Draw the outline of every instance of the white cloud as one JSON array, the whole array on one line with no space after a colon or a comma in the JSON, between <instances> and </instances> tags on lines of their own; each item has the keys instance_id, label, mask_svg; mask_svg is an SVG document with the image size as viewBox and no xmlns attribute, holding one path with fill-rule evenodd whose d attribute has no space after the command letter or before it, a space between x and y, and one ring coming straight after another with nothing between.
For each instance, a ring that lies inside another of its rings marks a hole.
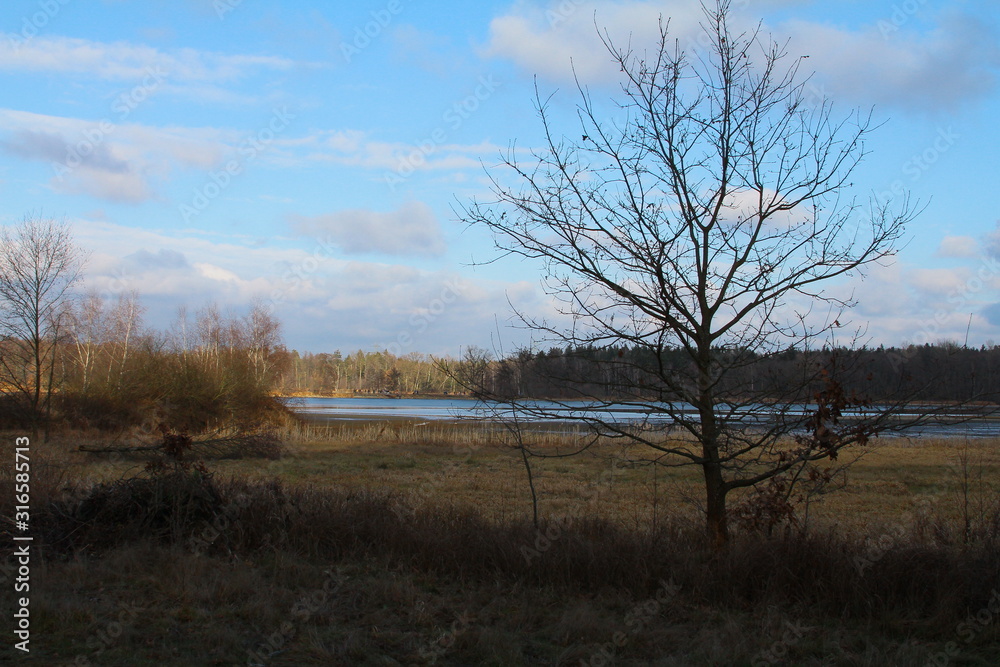
<instances>
[{"instance_id":1,"label":"white cloud","mask_svg":"<svg viewBox=\"0 0 1000 667\"><path fill-rule=\"evenodd\" d=\"M818 81L830 96L852 102L913 110L951 111L969 101L983 96L995 88L1000 57L995 35L983 24L970 17L948 15L940 17L934 30L923 33L905 30L883 34L876 25L855 31L801 20L791 20L781 25L779 31L791 37L790 52L810 55L809 66L815 68L819 75Z\"/></svg>"},{"instance_id":2,"label":"white cloud","mask_svg":"<svg viewBox=\"0 0 1000 667\"><path fill-rule=\"evenodd\" d=\"M312 217L293 216L291 220L293 226L300 234L326 235L344 252L349 254L380 253L392 255L431 256L442 254L446 248L439 223L430 208L421 202L409 202L395 211L383 213L365 209L348 210Z\"/></svg>"},{"instance_id":3,"label":"white cloud","mask_svg":"<svg viewBox=\"0 0 1000 667\"><path fill-rule=\"evenodd\" d=\"M153 189L143 174L133 172L119 173L111 172L84 167L80 167L73 172L73 177L63 182L53 183L57 191L68 194L83 194L110 201L129 203L137 203L149 200L154 197Z\"/></svg>"},{"instance_id":4,"label":"white cloud","mask_svg":"<svg viewBox=\"0 0 1000 667\"><path fill-rule=\"evenodd\" d=\"M124 257L136 270L144 271L155 268L164 269L175 269L189 266L186 256L181 252L160 247L155 253L144 249L139 250Z\"/></svg>"},{"instance_id":5,"label":"white cloud","mask_svg":"<svg viewBox=\"0 0 1000 667\"><path fill-rule=\"evenodd\" d=\"M942 240L936 254L942 257L959 258L969 258L977 256L979 252L979 244L975 238L967 236L945 236Z\"/></svg>"},{"instance_id":6,"label":"white cloud","mask_svg":"<svg viewBox=\"0 0 1000 667\"><path fill-rule=\"evenodd\" d=\"M158 188L177 169L208 170L217 168L228 159L241 159L238 149L254 134L229 128L201 127L158 127L122 122L113 113L99 121L46 115L0 108L0 150L22 159L46 162L52 166L53 174L48 186L58 192L89 195L110 201L141 202L156 197ZM381 177L394 186L416 172L481 169L481 159L498 155L501 147L489 142L469 145L439 142L395 143L369 140L366 133L352 130L319 130L303 136L277 136L258 155L257 160L286 168L323 164L349 166L382 171Z\"/></svg>"},{"instance_id":7,"label":"white cloud","mask_svg":"<svg viewBox=\"0 0 1000 667\"><path fill-rule=\"evenodd\" d=\"M62 36L39 36L22 43L17 43L8 34L0 38L0 69L20 71L49 72L86 75L109 81L140 81L149 75L150 71L160 72L171 80L179 82L229 82L243 78L260 69L287 70L293 66L293 61L280 57L238 54L234 55L201 51L187 48L166 52L150 46L125 42L106 43Z\"/></svg>"},{"instance_id":8,"label":"white cloud","mask_svg":"<svg viewBox=\"0 0 1000 667\"><path fill-rule=\"evenodd\" d=\"M681 40L682 45L695 43L700 30L698 24L703 15L697 3L615 2L605 0L584 2L550 2L543 6L519 3L507 14L495 18L491 21L489 42L482 51L483 56L509 59L530 74L537 74L552 81L572 81L573 69L584 84L604 83L618 80L618 73L599 37L597 29L606 30L616 46L622 47L630 43L639 50L656 45L659 34L659 17L669 18L670 35Z\"/></svg>"},{"instance_id":9,"label":"white cloud","mask_svg":"<svg viewBox=\"0 0 1000 667\"><path fill-rule=\"evenodd\" d=\"M933 30L921 32L905 27L887 33L876 24L855 30L798 19L764 27L780 44L790 38L789 56L809 55L808 68L817 70L817 86L832 97L864 105L875 104L912 110L949 111L994 89L1000 64L1000 51L994 31L973 17L953 13L937 15ZM484 56L508 59L529 74L564 83L573 82L570 60L582 84L593 85L619 81L620 74L598 36L597 29L606 30L616 47L630 46L638 57L657 44L659 16L669 18L670 35L689 55L698 51L706 36L699 24L704 17L697 3L616 2L607 0L575 2L521 3L491 21L489 41L481 52ZM733 33L753 30L760 18L736 4L729 21Z\"/></svg>"},{"instance_id":10,"label":"white cloud","mask_svg":"<svg viewBox=\"0 0 1000 667\"><path fill-rule=\"evenodd\" d=\"M994 231L987 235L986 240L986 251L989 256L1000 259L1000 221L998 221L996 228Z\"/></svg>"},{"instance_id":11,"label":"white cloud","mask_svg":"<svg viewBox=\"0 0 1000 667\"><path fill-rule=\"evenodd\" d=\"M722 217L728 221L747 220L755 221L755 215L764 210L774 209L780 206L787 206L788 202L774 190L769 187L761 190L734 190L729 192L724 205L726 210L722 211ZM786 210L778 210L771 215L766 222L769 227L790 228L808 221L812 219L812 212L804 205L798 205ZM707 197L712 193L706 193Z\"/></svg>"},{"instance_id":12,"label":"white cloud","mask_svg":"<svg viewBox=\"0 0 1000 667\"><path fill-rule=\"evenodd\" d=\"M155 197L154 179L166 177L172 168L208 169L216 166L241 138L235 131L209 128L151 127L128 123L116 124L111 117L97 121L49 116L18 111L0 109L0 149L19 158L50 163L54 173L48 185L57 192L81 193L112 201L139 202Z\"/></svg>"},{"instance_id":13,"label":"white cloud","mask_svg":"<svg viewBox=\"0 0 1000 667\"><path fill-rule=\"evenodd\" d=\"M460 66L462 61L453 51L451 42L448 38L426 31L421 30L412 25L406 24L393 29L391 33L394 60L399 63L416 64L428 71L440 74L446 74Z\"/></svg>"},{"instance_id":14,"label":"white cloud","mask_svg":"<svg viewBox=\"0 0 1000 667\"><path fill-rule=\"evenodd\" d=\"M875 344L895 345L933 343L943 340L964 341L968 329L970 344L997 338L997 331L989 320L989 306L1000 297L1000 274L996 266L982 261L969 261L965 265L946 269L930 269L897 263L887 267L875 267L865 281L853 280L839 287L841 293L853 292L859 305L847 315L856 324L870 323L869 333Z\"/></svg>"},{"instance_id":15,"label":"white cloud","mask_svg":"<svg viewBox=\"0 0 1000 667\"><path fill-rule=\"evenodd\" d=\"M242 281L239 276L232 272L216 265L207 263L196 263L193 266L201 275L213 281L220 282L229 282L238 284Z\"/></svg>"},{"instance_id":16,"label":"white cloud","mask_svg":"<svg viewBox=\"0 0 1000 667\"><path fill-rule=\"evenodd\" d=\"M404 179L413 172L443 170L481 169L481 159L494 157L500 153L501 147L488 141L472 144L447 143L446 139L438 142L432 138L417 139L412 143L379 141L368 138L367 133L354 130L323 130L293 141L283 142L283 146L302 150L303 160L310 162L322 162L381 170ZM441 134L447 135L446 129L441 128Z\"/></svg>"},{"instance_id":17,"label":"white cloud","mask_svg":"<svg viewBox=\"0 0 1000 667\"><path fill-rule=\"evenodd\" d=\"M963 274L966 272L943 268L933 269L922 268L913 270L910 275L910 286L926 296L939 297L958 292L968 278Z\"/></svg>"},{"instance_id":18,"label":"white cloud","mask_svg":"<svg viewBox=\"0 0 1000 667\"><path fill-rule=\"evenodd\" d=\"M181 305L191 312L212 301L235 310L243 309L257 296L272 304L283 323L288 344L301 350L321 351L386 348L404 354L413 352L457 354L460 345L486 345L495 329L494 314L503 322L509 312L507 293L533 311L546 306L534 287L521 281L501 282L473 279L448 270L428 271L392 263L347 261L331 256L329 248L321 243L288 247L289 239L277 239L263 246L218 241L213 238L182 231L173 234L125 227L106 221L72 220L75 239L91 255L85 269L85 288L92 288L113 298L120 292L136 289L147 308L147 323L161 329L170 325Z\"/></svg>"}]
</instances>

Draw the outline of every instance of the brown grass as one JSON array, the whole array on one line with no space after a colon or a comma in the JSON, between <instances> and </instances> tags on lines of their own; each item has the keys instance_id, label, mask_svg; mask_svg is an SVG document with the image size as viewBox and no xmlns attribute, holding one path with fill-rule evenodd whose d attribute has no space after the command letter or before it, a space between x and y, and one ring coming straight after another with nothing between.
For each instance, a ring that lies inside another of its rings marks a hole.
<instances>
[{"instance_id":1,"label":"brown grass","mask_svg":"<svg viewBox=\"0 0 1000 667\"><path fill-rule=\"evenodd\" d=\"M1000 609L991 611L992 594L1000 589L997 489L998 442L896 441L874 450L852 467L847 487L812 504L808 530L779 530L771 539L754 532L738 533L727 553L713 554L704 543L697 511L698 477L691 469L658 470L629 464L629 452L606 442L584 457L539 461L537 472L543 522L532 526L523 470L513 452L482 428L392 424L337 433L312 426L286 435L291 453L280 459L219 460L208 475L194 470L144 474L142 455L111 458L73 452L71 439L33 453L33 528L40 556L32 573L33 657L38 664L70 663L81 654L93 664L247 664L249 650L268 665L357 664L600 664L602 650L622 664L923 664L953 641L960 650L953 664L997 664ZM540 434L536 446L554 454L570 446L566 438ZM665 600L657 599L667 581L679 588ZM969 625L984 609L995 621ZM12 500L4 496L0 509L8 517ZM1 615L10 619L7 597Z\"/></svg>"}]
</instances>

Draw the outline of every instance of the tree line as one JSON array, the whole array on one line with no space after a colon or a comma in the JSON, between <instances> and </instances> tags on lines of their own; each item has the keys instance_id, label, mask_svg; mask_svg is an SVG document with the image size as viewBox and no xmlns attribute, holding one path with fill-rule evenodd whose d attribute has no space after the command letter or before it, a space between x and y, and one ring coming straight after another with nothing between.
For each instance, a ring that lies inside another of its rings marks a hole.
<instances>
[{"instance_id":1,"label":"tree line","mask_svg":"<svg viewBox=\"0 0 1000 667\"><path fill-rule=\"evenodd\" d=\"M848 393L874 401L896 401L902 399L933 402L1000 401L1000 345L984 345L976 349L945 342L901 347L826 348L815 350L788 349L768 355L745 349L718 350L716 355L730 365L731 370L716 386L721 398L739 401L745 394L764 399L788 398L788 387L801 387L801 400L808 400L820 383L803 381L820 378L819 370L837 360L836 379ZM498 360L485 350L471 347L460 362L451 367L463 386L490 397L616 400L677 400L675 388L661 377L681 376L690 371L691 361L685 350L677 346L654 351L644 347L614 346L602 348L590 347L553 347L546 351L525 350Z\"/></svg>"},{"instance_id":2,"label":"tree line","mask_svg":"<svg viewBox=\"0 0 1000 667\"><path fill-rule=\"evenodd\" d=\"M414 353L398 357L387 351L357 351L344 355L340 350L320 353L281 351L276 390L285 395L443 395L477 393L492 396L568 399L584 397L609 400L635 398L653 400L669 398L668 392L653 379L659 368L685 369L691 362L682 348L663 348L658 353L642 347L616 346L523 350L499 359L485 349L471 346L459 360ZM971 348L944 341L938 343L897 347L828 348L809 351L792 348L766 356L750 350L718 352L742 360L719 388L729 397L737 397L744 387L756 396L770 395L776 398L835 357L839 360L838 379L846 390L873 400L894 401L905 395L914 400L956 402L974 400L996 400L1000 393L1000 344Z\"/></svg>"},{"instance_id":3,"label":"tree line","mask_svg":"<svg viewBox=\"0 0 1000 667\"><path fill-rule=\"evenodd\" d=\"M281 392L287 395L315 394L320 395L364 394L375 395L453 394L461 388L437 358L415 352L399 357L387 351L356 351L345 356L338 349L331 353L301 353L294 350L288 354L282 366L283 372L277 386Z\"/></svg>"}]
</instances>

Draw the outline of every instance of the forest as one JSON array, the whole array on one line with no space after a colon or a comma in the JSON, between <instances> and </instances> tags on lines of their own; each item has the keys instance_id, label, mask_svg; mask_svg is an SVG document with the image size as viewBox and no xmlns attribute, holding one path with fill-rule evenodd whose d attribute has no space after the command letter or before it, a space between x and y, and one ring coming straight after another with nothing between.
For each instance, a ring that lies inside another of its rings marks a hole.
<instances>
[{"instance_id":1,"label":"forest","mask_svg":"<svg viewBox=\"0 0 1000 667\"><path fill-rule=\"evenodd\" d=\"M788 388L802 385L805 395L797 398L808 399L815 388L816 370L835 366L835 379L849 392L869 400L892 401L905 400L958 402L975 401L995 402L1000 395L1000 346L964 347L947 341L936 345L896 347L826 348L815 350L788 349L770 354L758 354L751 350L727 349L718 351L718 357L730 370L718 388L721 394L737 400L748 397L789 398ZM671 400L671 391L664 379L676 375L682 379L692 359L681 347L666 348L656 354L647 348L611 347L605 348L557 348L536 352L524 351L496 362L483 350L471 349L457 366L466 386L480 389L483 395L521 397Z\"/></svg>"},{"instance_id":2,"label":"forest","mask_svg":"<svg viewBox=\"0 0 1000 667\"><path fill-rule=\"evenodd\" d=\"M554 348L543 351L524 350L499 360L481 348L469 347L460 360L413 353L399 358L386 351L342 353L305 353L281 351L277 389L285 395L391 394L414 395L468 393L477 386L490 395L544 398L633 398L637 388L650 400L666 397L647 379L658 364L649 351L624 347L569 349ZM966 347L944 341L936 345L850 349L840 348L809 351L790 349L766 357L744 352L747 359L736 382L751 387L755 394L769 385L783 388L818 364L823 365L834 356L840 358L847 387L874 400L896 400L903 393L915 400L938 401L995 401L1000 391L1000 346ZM688 362L681 348L666 349L659 357L665 367L679 367Z\"/></svg>"},{"instance_id":3,"label":"forest","mask_svg":"<svg viewBox=\"0 0 1000 667\"><path fill-rule=\"evenodd\" d=\"M292 351L282 353L281 374L278 380L277 390L286 395L398 394L443 395L459 392L462 388L447 371L447 360L416 352L398 356L386 351L369 351L359 350L345 355L339 350L315 353Z\"/></svg>"},{"instance_id":4,"label":"forest","mask_svg":"<svg viewBox=\"0 0 1000 667\"><path fill-rule=\"evenodd\" d=\"M112 300L93 293L70 304L57 343L46 349L47 366L37 404L32 403L31 361L26 342L10 338L3 342L5 369L0 420L5 427L25 427L37 410L40 422L111 430L164 423L176 429L197 432L226 425L248 430L282 417L283 411L275 396L316 395L431 396L480 393L493 396L662 400L670 397L656 386L654 368L680 368L688 362L681 348L664 349L657 359L649 350L624 347L524 350L498 360L483 348L470 347L458 358L412 353L399 357L387 351L301 352L285 347L280 323L262 302L254 305L244 314L225 313L212 303L190 314L182 308L171 326L159 332L144 322L138 294L123 294ZM1000 345L971 348L944 341L935 345L850 349L788 350L768 355L729 351L741 359L737 373L729 378L733 391L746 386L756 395L788 386L837 356L846 388L871 400L976 401L996 402L1000 393Z\"/></svg>"}]
</instances>

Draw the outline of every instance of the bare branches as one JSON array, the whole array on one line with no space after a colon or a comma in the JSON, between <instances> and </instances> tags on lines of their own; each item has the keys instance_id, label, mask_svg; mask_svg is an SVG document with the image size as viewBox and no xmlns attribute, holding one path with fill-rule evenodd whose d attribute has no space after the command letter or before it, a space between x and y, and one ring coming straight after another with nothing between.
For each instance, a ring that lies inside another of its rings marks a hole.
<instances>
[{"instance_id":1,"label":"bare branches","mask_svg":"<svg viewBox=\"0 0 1000 667\"><path fill-rule=\"evenodd\" d=\"M20 397L35 432L47 415L59 341L66 325L70 290L79 277L82 260L81 252L74 244L67 223L27 215L17 227L0 229L0 392L11 390Z\"/></svg>"},{"instance_id":2,"label":"bare branches","mask_svg":"<svg viewBox=\"0 0 1000 667\"><path fill-rule=\"evenodd\" d=\"M491 229L500 252L542 261L547 271L544 287L574 324L567 331L525 318L525 325L544 332L560 346L603 349L622 346L647 350L657 362L629 374L642 383L620 389L617 400L656 400L653 409L697 439L701 449L673 448L605 420L585 419L596 428L685 458L704 467L714 539L725 541L725 495L733 488L752 485L816 459L812 450L782 460L776 444L808 418L788 409L788 401L806 399L821 370L813 367L780 401L760 387L733 382L752 360L819 339L839 323L851 300L826 289L834 279L862 274L866 267L891 258L908 222L919 212L907 199L897 209L845 196L853 171L866 154L864 140L874 128L870 114L855 112L839 119L828 100L810 100L798 59L760 30L735 34L729 24L729 2L720 0L704 9L709 48L689 54L670 38L668 24L661 22L659 40L650 54L620 47L599 31L605 48L622 73L621 94L615 104L625 120L610 123L585 86L577 81L580 142L557 134L548 99L536 90L536 104L546 142L525 164L512 150L501 160L514 176L514 186L493 179L494 202L473 202L460 212L466 222ZM687 364L662 364L666 349L683 350ZM814 320L802 313L826 305L827 319ZM862 431L856 438L841 437L838 447L866 440Z\"/></svg>"}]
</instances>

